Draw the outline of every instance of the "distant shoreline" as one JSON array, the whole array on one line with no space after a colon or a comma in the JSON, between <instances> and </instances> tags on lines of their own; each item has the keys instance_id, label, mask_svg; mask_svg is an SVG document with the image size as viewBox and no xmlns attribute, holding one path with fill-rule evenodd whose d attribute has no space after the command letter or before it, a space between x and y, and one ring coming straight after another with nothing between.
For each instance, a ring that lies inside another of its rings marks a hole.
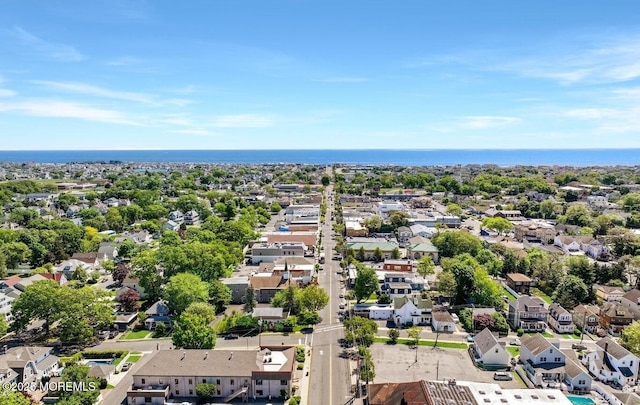
<instances>
[{"instance_id":1,"label":"distant shoreline","mask_svg":"<svg viewBox=\"0 0 640 405\"><path fill-rule=\"evenodd\" d=\"M389 165L412 166L446 166L480 164L503 166L615 166L634 166L640 164L640 148L626 149L603 149L417 149L413 150L395 149L285 149L254 150L250 149L236 150L60 150L0 151L0 162L19 163L90 163L95 162L168 164L172 163L233 164L308 164Z\"/></svg>"}]
</instances>

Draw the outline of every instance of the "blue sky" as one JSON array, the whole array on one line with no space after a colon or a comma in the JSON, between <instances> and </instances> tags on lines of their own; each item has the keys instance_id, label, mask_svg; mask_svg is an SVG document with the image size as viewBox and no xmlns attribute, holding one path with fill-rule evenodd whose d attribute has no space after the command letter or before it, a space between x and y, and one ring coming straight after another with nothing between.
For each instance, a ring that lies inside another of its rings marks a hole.
<instances>
[{"instance_id":1,"label":"blue sky","mask_svg":"<svg viewBox=\"0 0 640 405\"><path fill-rule=\"evenodd\" d=\"M346 1L192 0L186 1L64 0L3 2L0 23L0 150L56 149L172 149L457 148L557 148L640 147L640 1L527 1Z\"/></svg>"}]
</instances>

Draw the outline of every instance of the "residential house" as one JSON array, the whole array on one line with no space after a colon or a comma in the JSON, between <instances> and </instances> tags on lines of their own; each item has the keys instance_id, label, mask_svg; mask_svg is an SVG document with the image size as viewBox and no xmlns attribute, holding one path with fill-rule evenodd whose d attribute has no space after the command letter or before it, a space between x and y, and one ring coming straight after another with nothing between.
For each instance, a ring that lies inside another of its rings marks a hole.
<instances>
[{"instance_id":1,"label":"residential house","mask_svg":"<svg viewBox=\"0 0 640 405\"><path fill-rule=\"evenodd\" d=\"M34 274L34 275L24 278L23 278L17 283L13 286L19 291L24 292L26 288L37 282L46 280L48 279L40 274Z\"/></svg>"},{"instance_id":2,"label":"residential house","mask_svg":"<svg viewBox=\"0 0 640 405\"><path fill-rule=\"evenodd\" d=\"M408 243L409 239L413 236L412 232L410 228L406 226L402 226L397 229L397 237L399 244L403 247Z\"/></svg>"},{"instance_id":3,"label":"residential house","mask_svg":"<svg viewBox=\"0 0 640 405\"><path fill-rule=\"evenodd\" d=\"M506 275L506 282L507 286L517 293L522 294L529 295L532 282L531 278L521 273L510 273Z\"/></svg>"},{"instance_id":4,"label":"residential house","mask_svg":"<svg viewBox=\"0 0 640 405\"><path fill-rule=\"evenodd\" d=\"M79 261L85 263L86 266L90 266L93 269L97 269L105 258L105 254L100 254L97 252L92 252L88 253L74 253L70 258L70 259Z\"/></svg>"},{"instance_id":5,"label":"residential house","mask_svg":"<svg viewBox=\"0 0 640 405\"><path fill-rule=\"evenodd\" d=\"M345 233L347 237L357 237L364 236L368 235L368 229L362 225L359 221L345 221Z\"/></svg>"},{"instance_id":6,"label":"residential house","mask_svg":"<svg viewBox=\"0 0 640 405\"><path fill-rule=\"evenodd\" d=\"M633 322L633 316L630 310L620 303L614 302L606 302L601 306L599 314L600 326L606 330L611 336L620 336L624 328Z\"/></svg>"},{"instance_id":7,"label":"residential house","mask_svg":"<svg viewBox=\"0 0 640 405\"><path fill-rule=\"evenodd\" d=\"M255 350L162 350L155 352L149 360L135 372L131 389L127 393L127 399L130 404L140 404L163 405L171 398L182 398L197 399L196 386L201 383L215 384L217 396L216 402L229 402L236 398L246 401L254 398L263 400L290 395L295 369L295 347L285 346L265 347Z\"/></svg>"},{"instance_id":8,"label":"residential house","mask_svg":"<svg viewBox=\"0 0 640 405\"><path fill-rule=\"evenodd\" d=\"M357 242L347 243L347 250L352 249L356 255L357 255L361 248L364 250L365 260L370 261L374 260L376 249L379 249L383 259L387 259L391 258L395 249L398 249L398 245L394 243L385 241L383 242Z\"/></svg>"},{"instance_id":9,"label":"residential house","mask_svg":"<svg viewBox=\"0 0 640 405\"><path fill-rule=\"evenodd\" d=\"M494 208L490 208L484 212L485 216L494 218L498 217L507 219L511 221L521 221L526 219L522 214L520 210L498 210Z\"/></svg>"},{"instance_id":10,"label":"residential house","mask_svg":"<svg viewBox=\"0 0 640 405\"><path fill-rule=\"evenodd\" d=\"M108 260L114 260L117 256L118 258L118 247L116 243L114 242L101 242L99 246L98 252L97 252L99 256L103 256Z\"/></svg>"},{"instance_id":11,"label":"residential house","mask_svg":"<svg viewBox=\"0 0 640 405\"><path fill-rule=\"evenodd\" d=\"M72 218L78 215L79 212L82 208L80 206L76 205L70 205L67 209L65 213L66 216L70 218Z\"/></svg>"},{"instance_id":12,"label":"residential house","mask_svg":"<svg viewBox=\"0 0 640 405\"><path fill-rule=\"evenodd\" d=\"M199 218L200 216L198 212L194 210L190 210L184 214L184 223L187 225L193 225L198 223L199 222Z\"/></svg>"},{"instance_id":13,"label":"residential house","mask_svg":"<svg viewBox=\"0 0 640 405\"><path fill-rule=\"evenodd\" d=\"M170 326L171 320L169 316L170 310L166 302L160 299L150 306L145 312L147 314L147 318L144 321L145 327L149 330L155 330L156 326L160 323L164 323L166 326Z\"/></svg>"},{"instance_id":14,"label":"residential house","mask_svg":"<svg viewBox=\"0 0 640 405\"><path fill-rule=\"evenodd\" d=\"M254 289L256 296L257 303L270 303L275 294L282 289L286 288L286 284L281 276L274 276L269 273L261 273L250 276L249 281L249 286Z\"/></svg>"},{"instance_id":15,"label":"residential house","mask_svg":"<svg viewBox=\"0 0 640 405\"><path fill-rule=\"evenodd\" d=\"M450 313L443 308L437 308L432 313L432 327L435 332L439 332L452 333L456 331L455 322L453 318Z\"/></svg>"},{"instance_id":16,"label":"residential house","mask_svg":"<svg viewBox=\"0 0 640 405\"><path fill-rule=\"evenodd\" d=\"M180 228L180 223L177 222L172 220L167 220L169 221L164 222L162 226L162 230L164 231L166 230L173 231L177 232Z\"/></svg>"},{"instance_id":17,"label":"residential house","mask_svg":"<svg viewBox=\"0 0 640 405\"><path fill-rule=\"evenodd\" d=\"M422 298L419 296L402 296L393 299L393 319L396 325L396 326L409 325L430 325L432 321L433 302L428 298Z\"/></svg>"},{"instance_id":18,"label":"residential house","mask_svg":"<svg viewBox=\"0 0 640 405\"><path fill-rule=\"evenodd\" d=\"M565 334L570 334L574 332L575 326L573 322L571 313L558 304L553 302L549 307L548 323L550 327L558 333Z\"/></svg>"},{"instance_id":19,"label":"residential house","mask_svg":"<svg viewBox=\"0 0 640 405\"><path fill-rule=\"evenodd\" d=\"M624 294L620 300L621 304L628 308L632 314L635 320L640 320L640 290L636 289L632 289Z\"/></svg>"},{"instance_id":20,"label":"residential house","mask_svg":"<svg viewBox=\"0 0 640 405\"><path fill-rule=\"evenodd\" d=\"M506 350L504 346L499 342L497 337L487 328L486 328L474 336L473 353L475 356L475 362L482 364L483 367L487 367L491 369L495 369L503 367L505 368L509 367L511 356Z\"/></svg>"},{"instance_id":21,"label":"residential house","mask_svg":"<svg viewBox=\"0 0 640 405\"><path fill-rule=\"evenodd\" d=\"M169 213L168 219L176 223L180 224L184 222L185 218L184 219L184 215L180 210L176 210Z\"/></svg>"},{"instance_id":22,"label":"residential house","mask_svg":"<svg viewBox=\"0 0 640 405\"><path fill-rule=\"evenodd\" d=\"M398 272L413 272L414 268L413 260L403 260L387 259L384 261L383 268L384 270Z\"/></svg>"},{"instance_id":23,"label":"residential house","mask_svg":"<svg viewBox=\"0 0 640 405\"><path fill-rule=\"evenodd\" d=\"M624 289L620 287L609 286L603 285L594 286L595 290L595 294L597 298L598 298L602 301L609 302L620 302L625 293Z\"/></svg>"},{"instance_id":24,"label":"residential house","mask_svg":"<svg viewBox=\"0 0 640 405\"><path fill-rule=\"evenodd\" d=\"M87 274L92 272L97 269L94 264L90 264L84 261L76 259L69 259L60 263L55 269L57 273L62 273L67 280L71 280L75 271L76 271L77 267L81 267L84 268Z\"/></svg>"},{"instance_id":25,"label":"residential house","mask_svg":"<svg viewBox=\"0 0 640 405\"><path fill-rule=\"evenodd\" d=\"M2 289L0 292L0 315L7 323L11 322L13 318L12 311L12 303L15 299L15 298L6 293L6 289ZM13 290L15 290L11 287L7 287Z\"/></svg>"},{"instance_id":26,"label":"residential house","mask_svg":"<svg viewBox=\"0 0 640 405\"><path fill-rule=\"evenodd\" d=\"M555 228L552 224L541 221L531 220L529 221L524 221L514 224L514 235L517 241L546 245L552 243L557 233Z\"/></svg>"},{"instance_id":27,"label":"residential house","mask_svg":"<svg viewBox=\"0 0 640 405\"><path fill-rule=\"evenodd\" d=\"M640 361L636 356L624 348L608 336L596 342L596 351L587 353L584 360L589 370L598 380L608 382L614 382L623 387L627 385L634 386L637 384L638 374L638 365Z\"/></svg>"},{"instance_id":28,"label":"residential house","mask_svg":"<svg viewBox=\"0 0 640 405\"><path fill-rule=\"evenodd\" d=\"M600 258L609 254L607 247L597 240L590 236L586 235L579 235L575 236L569 235L557 235L554 240L554 245L559 247L568 255L586 254L593 258Z\"/></svg>"},{"instance_id":29,"label":"residential house","mask_svg":"<svg viewBox=\"0 0 640 405\"><path fill-rule=\"evenodd\" d=\"M365 304L361 303L359 304L355 304L352 308L353 315L362 317L374 320L392 320L394 319L393 315L395 310L393 305L377 304Z\"/></svg>"},{"instance_id":30,"label":"residential house","mask_svg":"<svg viewBox=\"0 0 640 405\"><path fill-rule=\"evenodd\" d=\"M418 260L425 256L429 256L432 258L433 262L437 264L439 261L439 250L433 244L429 242L430 243L424 243L412 244L407 247L407 258Z\"/></svg>"},{"instance_id":31,"label":"residential house","mask_svg":"<svg viewBox=\"0 0 640 405\"><path fill-rule=\"evenodd\" d=\"M524 366L523 367L532 383L537 386L544 387L550 384L556 384L564 381L564 368L566 357L559 347L559 342L555 339L551 341L547 339L539 333L532 336L525 335L521 338L520 359Z\"/></svg>"},{"instance_id":32,"label":"residential house","mask_svg":"<svg viewBox=\"0 0 640 405\"><path fill-rule=\"evenodd\" d=\"M565 355L564 382L569 392L579 394L586 394L590 393L592 383L593 379L589 373L580 365L580 361L577 357L575 351L572 349L563 349L562 351Z\"/></svg>"},{"instance_id":33,"label":"residential house","mask_svg":"<svg viewBox=\"0 0 640 405\"><path fill-rule=\"evenodd\" d=\"M285 312L283 308L263 307L255 308L251 314L251 316L260 320L264 323L272 323L282 321L286 319L288 315L288 312Z\"/></svg>"},{"instance_id":34,"label":"residential house","mask_svg":"<svg viewBox=\"0 0 640 405\"><path fill-rule=\"evenodd\" d=\"M583 305L581 304L573 309L573 316L572 318L577 327L581 330L590 333L595 333L600 325L599 316L600 308L596 306L592 305Z\"/></svg>"},{"instance_id":35,"label":"residential house","mask_svg":"<svg viewBox=\"0 0 640 405\"><path fill-rule=\"evenodd\" d=\"M522 329L526 332L540 332L546 330L546 322L548 315L548 311L543 300L537 297L521 296L517 300L509 302L508 315L507 320L514 329Z\"/></svg>"},{"instance_id":36,"label":"residential house","mask_svg":"<svg viewBox=\"0 0 640 405\"><path fill-rule=\"evenodd\" d=\"M421 236L425 238L431 239L433 235L437 232L437 228L427 226L422 224L416 224L409 227L411 231L412 236Z\"/></svg>"},{"instance_id":37,"label":"residential house","mask_svg":"<svg viewBox=\"0 0 640 405\"><path fill-rule=\"evenodd\" d=\"M37 382L43 377L51 376L59 372L59 358L51 353L54 348L48 347L30 346L26 347L22 346L9 348L4 354L0 355L0 375L14 375L14 382L30 383ZM14 373L7 372L10 368Z\"/></svg>"},{"instance_id":38,"label":"residential house","mask_svg":"<svg viewBox=\"0 0 640 405\"><path fill-rule=\"evenodd\" d=\"M137 291L141 299L144 299L146 296L144 287L140 286L140 279L130 274L123 280L121 287L116 293L116 300L118 300L120 296L125 291L126 287L134 290Z\"/></svg>"},{"instance_id":39,"label":"residential house","mask_svg":"<svg viewBox=\"0 0 640 405\"><path fill-rule=\"evenodd\" d=\"M133 328L134 325L138 318L138 312L120 312L116 313L116 317L114 321L113 328L121 332Z\"/></svg>"},{"instance_id":40,"label":"residential house","mask_svg":"<svg viewBox=\"0 0 640 405\"><path fill-rule=\"evenodd\" d=\"M241 304L245 302L246 295L247 289L249 285L249 277L245 276L234 276L236 277L224 278L219 280L224 284L231 290L232 296L230 303L235 304Z\"/></svg>"}]
</instances>

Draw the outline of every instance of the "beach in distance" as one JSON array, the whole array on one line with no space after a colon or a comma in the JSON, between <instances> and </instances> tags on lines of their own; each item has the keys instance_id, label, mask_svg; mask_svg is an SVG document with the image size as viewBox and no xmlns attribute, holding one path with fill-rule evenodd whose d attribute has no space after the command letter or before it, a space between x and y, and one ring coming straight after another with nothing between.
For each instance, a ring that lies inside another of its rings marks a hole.
<instances>
[{"instance_id":1,"label":"beach in distance","mask_svg":"<svg viewBox=\"0 0 640 405\"><path fill-rule=\"evenodd\" d=\"M628 149L439 149L422 150L388 149L331 149L229 150L66 150L0 151L0 162L9 162L60 163L109 161L132 162L234 164L273 164L284 163L321 164L350 164L428 166L446 165L493 164L500 166L509 166L522 165L526 166L543 165L576 166L632 166L640 163L640 148Z\"/></svg>"}]
</instances>

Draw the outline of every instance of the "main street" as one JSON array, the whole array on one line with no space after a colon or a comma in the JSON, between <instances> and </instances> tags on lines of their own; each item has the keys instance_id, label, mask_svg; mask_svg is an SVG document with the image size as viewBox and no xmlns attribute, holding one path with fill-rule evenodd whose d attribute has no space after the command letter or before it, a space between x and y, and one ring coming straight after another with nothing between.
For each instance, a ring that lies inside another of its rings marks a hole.
<instances>
[{"instance_id":1,"label":"main street","mask_svg":"<svg viewBox=\"0 0 640 405\"><path fill-rule=\"evenodd\" d=\"M321 311L322 322L315 329L311 339L312 350L309 391L306 403L310 405L340 405L345 403L350 396L351 378L351 370L348 359L340 358L341 348L338 340L344 337L342 325L338 318L341 288L341 279L339 261L333 261L335 243L331 236L333 222L330 217L334 210L333 197L333 189L331 185L326 188L325 193L327 204L326 220L321 227L323 238L322 245L326 258L323 271L320 271L318 279L320 286L326 290L329 296L329 303L325 309Z\"/></svg>"}]
</instances>

